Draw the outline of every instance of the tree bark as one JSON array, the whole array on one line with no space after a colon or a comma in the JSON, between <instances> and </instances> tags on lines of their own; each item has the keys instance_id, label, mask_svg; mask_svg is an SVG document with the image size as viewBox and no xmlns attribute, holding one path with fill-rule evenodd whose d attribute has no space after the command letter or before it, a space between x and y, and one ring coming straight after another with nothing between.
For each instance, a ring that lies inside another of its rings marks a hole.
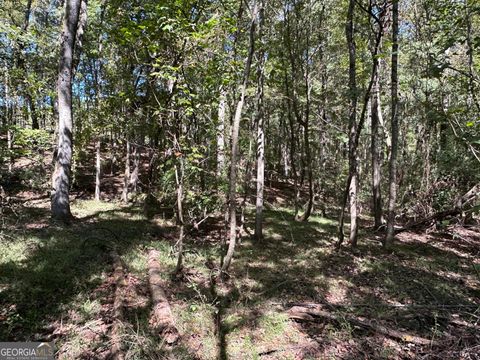
<instances>
[{"instance_id":1,"label":"tree bark","mask_svg":"<svg viewBox=\"0 0 480 360\"><path fill-rule=\"evenodd\" d=\"M469 77L468 86L469 92L470 102L474 104L478 112L480 112L480 103L477 97L475 85L475 76L474 57L475 51L472 39L472 10L470 9L471 3L470 6L466 0L466 8L467 36L466 40L468 51L468 71Z\"/></svg>"},{"instance_id":2,"label":"tree bark","mask_svg":"<svg viewBox=\"0 0 480 360\"><path fill-rule=\"evenodd\" d=\"M220 95L218 109L217 137L217 176L219 177L223 176L225 167L225 127L226 105L226 92L223 85L220 90Z\"/></svg>"},{"instance_id":3,"label":"tree bark","mask_svg":"<svg viewBox=\"0 0 480 360\"><path fill-rule=\"evenodd\" d=\"M261 1L259 12L259 40L261 43L261 50L258 55L257 76L257 97L256 101L257 144L256 158L257 162L256 183L256 203L255 228L254 237L258 240L263 238L263 216L265 165L265 149L264 108L263 109L264 84L265 50L263 44L263 33L262 31L264 19L264 12L263 1Z\"/></svg>"},{"instance_id":4,"label":"tree bark","mask_svg":"<svg viewBox=\"0 0 480 360\"><path fill-rule=\"evenodd\" d=\"M178 164L175 165L175 175L177 190L177 225L179 228L179 234L177 244L177 249L178 253L175 273L179 273L181 271L183 264L183 253L184 231L184 227L183 204L183 187L184 171L183 154L180 154L178 160Z\"/></svg>"},{"instance_id":5,"label":"tree bark","mask_svg":"<svg viewBox=\"0 0 480 360\"><path fill-rule=\"evenodd\" d=\"M124 184L122 194L122 200L124 203L128 203L129 184L130 182L130 155L131 157L130 150L130 143L127 139L126 146L125 166L124 179Z\"/></svg>"},{"instance_id":6,"label":"tree bark","mask_svg":"<svg viewBox=\"0 0 480 360\"><path fill-rule=\"evenodd\" d=\"M101 142L99 138L96 143L96 167L95 188L95 200L99 201L100 199L100 195L101 175Z\"/></svg>"},{"instance_id":7,"label":"tree bark","mask_svg":"<svg viewBox=\"0 0 480 360\"><path fill-rule=\"evenodd\" d=\"M135 144L133 152L133 170L130 176L130 181L129 179L131 189L133 193L136 193L138 189L139 177L140 157L139 146Z\"/></svg>"},{"instance_id":8,"label":"tree bark","mask_svg":"<svg viewBox=\"0 0 480 360\"><path fill-rule=\"evenodd\" d=\"M13 135L10 127L12 124L11 98L10 95L9 68L5 66L5 73L4 71L5 81L5 112L4 125L7 129L7 141L8 163L8 172L11 173L13 169Z\"/></svg>"},{"instance_id":9,"label":"tree bark","mask_svg":"<svg viewBox=\"0 0 480 360\"><path fill-rule=\"evenodd\" d=\"M69 191L71 176L71 166L73 146L73 132L72 97L72 81L73 77L72 70L75 41L80 9L81 0L66 0L66 9L61 38L61 44L59 70L57 87L58 91L58 109L59 113L58 134L58 141L55 159L55 170L53 174L53 186L51 204L51 209L52 217L61 220L69 220L71 216L69 197Z\"/></svg>"},{"instance_id":10,"label":"tree bark","mask_svg":"<svg viewBox=\"0 0 480 360\"><path fill-rule=\"evenodd\" d=\"M162 336L167 344L173 344L178 341L180 336L175 324L172 312L165 292L163 288L164 284L161 274L162 270L158 261L159 253L157 250L150 250L148 256L148 279L152 302L152 312L150 320L150 325L156 334Z\"/></svg>"},{"instance_id":11,"label":"tree bark","mask_svg":"<svg viewBox=\"0 0 480 360\"><path fill-rule=\"evenodd\" d=\"M294 306L287 311L287 314L290 319L298 321L315 321L322 318L338 323L346 321L356 326L367 329L399 341L403 341L424 346L438 345L439 343L430 339L424 338L405 332L389 328L358 317L342 314L342 316L338 316L330 311L325 310L319 305L312 305L308 306Z\"/></svg>"},{"instance_id":12,"label":"tree bark","mask_svg":"<svg viewBox=\"0 0 480 360\"><path fill-rule=\"evenodd\" d=\"M352 146L353 152L355 154L358 147L360 135L365 121L365 116L370 96L374 81L374 75L376 74L378 65L378 60L377 56L383 34L383 30L381 27L376 35L376 39L372 57L373 59L372 71L370 80L364 96L363 106ZM354 156L353 161L349 161L350 166L351 164L355 168L349 168L349 173L346 184L345 190L343 194L341 208L339 223L337 248L340 247L343 242L344 236L344 223L345 209L347 202L351 185L354 179L353 173L356 173L356 158ZM351 244L355 246L356 240L356 233L355 235L355 241ZM350 151L349 158L351 158L351 152ZM349 237L352 237L352 232Z\"/></svg>"},{"instance_id":13,"label":"tree bark","mask_svg":"<svg viewBox=\"0 0 480 360\"><path fill-rule=\"evenodd\" d=\"M237 169L237 164L239 148L238 144L239 136L240 122L245 99L245 95L248 83L253 55L255 47L255 33L257 13L258 11L256 1L253 5L252 14L252 18L250 26L249 43L249 49L244 71L242 83L240 89L240 93L233 122L232 129L230 174L229 185L228 207L229 229L229 242L227 252L223 260L223 264L221 270L222 274L228 270L235 250L236 242L236 201Z\"/></svg>"},{"instance_id":14,"label":"tree bark","mask_svg":"<svg viewBox=\"0 0 480 360\"><path fill-rule=\"evenodd\" d=\"M375 78L371 102L371 146L372 168L372 197L373 203L374 225L375 229L377 229L383 224L382 198L381 193L381 143L380 139L379 124L383 121L379 120L382 118L380 99L380 91L379 70L377 67L377 74L375 74Z\"/></svg>"},{"instance_id":15,"label":"tree bark","mask_svg":"<svg viewBox=\"0 0 480 360\"><path fill-rule=\"evenodd\" d=\"M349 95L350 99L349 130L349 173L346 188L343 197L343 203L346 204L348 198L350 198L350 215L351 219L350 226L350 242L353 246L356 245L358 228L357 221L357 173L356 164L357 158L355 141L357 136L356 111L357 105L356 63L356 47L354 37L354 16L355 0L350 0L348 11L348 18L346 26L346 35L349 54ZM344 218L344 212L342 210L339 223L339 244L343 243L344 234L343 230ZM343 210L346 207L343 204Z\"/></svg>"},{"instance_id":16,"label":"tree bark","mask_svg":"<svg viewBox=\"0 0 480 360\"><path fill-rule=\"evenodd\" d=\"M387 233L383 243L384 247L387 248L392 245L395 233L394 230L396 206L397 188L397 163L398 141L399 126L398 125L398 47L399 49L398 40L398 0L392 0L393 4L392 11L392 51L391 88L391 122L392 142L389 167L389 201L388 210Z\"/></svg>"}]
</instances>

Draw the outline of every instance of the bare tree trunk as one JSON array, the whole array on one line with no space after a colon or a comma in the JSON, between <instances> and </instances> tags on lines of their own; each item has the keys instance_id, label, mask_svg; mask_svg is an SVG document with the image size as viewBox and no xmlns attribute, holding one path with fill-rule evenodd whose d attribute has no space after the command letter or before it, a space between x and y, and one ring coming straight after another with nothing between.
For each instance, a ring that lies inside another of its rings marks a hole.
<instances>
[{"instance_id":1,"label":"bare tree trunk","mask_svg":"<svg viewBox=\"0 0 480 360\"><path fill-rule=\"evenodd\" d=\"M32 129L39 129L39 125L38 118L35 105L34 100L30 94L30 93L27 92L27 94L25 96L26 101L28 105L31 119L32 123Z\"/></svg>"},{"instance_id":2,"label":"bare tree trunk","mask_svg":"<svg viewBox=\"0 0 480 360\"><path fill-rule=\"evenodd\" d=\"M392 13L392 55L391 84L391 95L392 107L391 120L392 142L389 170L389 202L388 211L387 234L383 244L387 248L393 243L394 235L395 235L394 230L396 207L397 187L397 178L396 174L397 170L398 135L399 131L398 120L398 47L398 0L392 0L393 4Z\"/></svg>"},{"instance_id":3,"label":"bare tree trunk","mask_svg":"<svg viewBox=\"0 0 480 360\"><path fill-rule=\"evenodd\" d=\"M294 186L294 216L296 217L298 213L298 200L299 196L298 181L298 176L296 168L295 158L296 150L296 144L295 133L294 118L292 112L291 99L290 101L289 80L287 74L285 74L285 85L287 96L287 113L289 125L290 133L290 153L291 173L293 178Z\"/></svg>"},{"instance_id":4,"label":"bare tree trunk","mask_svg":"<svg viewBox=\"0 0 480 360\"><path fill-rule=\"evenodd\" d=\"M122 195L122 200L124 203L128 203L129 184L130 180L130 155L131 157L130 150L130 143L127 139L126 146L125 166L124 179L124 185Z\"/></svg>"},{"instance_id":5,"label":"bare tree trunk","mask_svg":"<svg viewBox=\"0 0 480 360\"><path fill-rule=\"evenodd\" d=\"M310 39L309 35L311 30L312 30L310 21L309 23L306 38L306 58L304 78L305 86L306 103L305 106L305 117L303 121L299 120L302 118L297 114L297 121L303 126L304 140L304 157L301 158L304 159L302 170L302 185L304 176L303 172L306 172L308 183L308 200L305 211L302 215L296 215L295 220L298 221L307 221L311 214L313 209L314 192L313 185L313 175L311 151L309 135L310 121L311 88L310 64ZM309 20L310 16L308 16Z\"/></svg>"},{"instance_id":6,"label":"bare tree trunk","mask_svg":"<svg viewBox=\"0 0 480 360\"><path fill-rule=\"evenodd\" d=\"M72 71L74 48L80 9L81 0L66 0L66 9L61 38L61 44L59 70L57 87L58 91L58 108L59 112L58 135L58 142L55 160L55 170L53 174L53 186L51 204L52 217L63 220L68 220L71 216L69 197L69 191L71 175L71 165L73 146L73 138L72 93L72 80L73 76Z\"/></svg>"},{"instance_id":7,"label":"bare tree trunk","mask_svg":"<svg viewBox=\"0 0 480 360\"><path fill-rule=\"evenodd\" d=\"M467 12L466 16L467 22L467 36L468 58L468 68L469 80L468 85L470 102L474 104L477 110L480 112L480 103L477 98L475 86L475 76L474 57L475 51L472 39L472 12L470 8L471 4L469 5L467 0L466 2L466 8Z\"/></svg>"},{"instance_id":8,"label":"bare tree trunk","mask_svg":"<svg viewBox=\"0 0 480 360\"><path fill-rule=\"evenodd\" d=\"M219 177L223 176L225 167L225 127L226 105L226 92L223 85L220 90L220 95L218 109L217 139L217 176Z\"/></svg>"},{"instance_id":9,"label":"bare tree trunk","mask_svg":"<svg viewBox=\"0 0 480 360\"><path fill-rule=\"evenodd\" d=\"M254 137L254 128L255 122L252 118L249 128L248 137L249 141L248 150L247 154L245 158L244 186L243 199L241 203L241 210L240 223L239 228L243 229L245 224L245 213L246 205L250 191L250 184L252 176L252 157Z\"/></svg>"},{"instance_id":10,"label":"bare tree trunk","mask_svg":"<svg viewBox=\"0 0 480 360\"><path fill-rule=\"evenodd\" d=\"M5 121L5 125L7 129L7 140L8 162L8 172L11 173L13 169L13 136L12 131L10 127L12 124L12 116L11 101L9 83L9 68L5 66L5 106L6 110Z\"/></svg>"},{"instance_id":11,"label":"bare tree trunk","mask_svg":"<svg viewBox=\"0 0 480 360\"><path fill-rule=\"evenodd\" d=\"M177 249L178 253L177 262L175 273L179 273L181 271L183 264L183 251L184 229L183 204L183 189L184 167L182 154L178 159L178 164L175 165L175 174L177 190L177 226L179 226L179 235L177 243Z\"/></svg>"},{"instance_id":12,"label":"bare tree trunk","mask_svg":"<svg viewBox=\"0 0 480 360\"><path fill-rule=\"evenodd\" d=\"M99 201L100 199L100 195L101 175L101 142L99 138L96 143L96 168L95 189L95 200Z\"/></svg>"},{"instance_id":13,"label":"bare tree trunk","mask_svg":"<svg viewBox=\"0 0 480 360\"><path fill-rule=\"evenodd\" d=\"M139 146L137 145L134 146L133 155L133 170L130 176L130 181L129 179L131 190L132 188L133 193L136 193L138 189L140 159Z\"/></svg>"},{"instance_id":14,"label":"bare tree trunk","mask_svg":"<svg viewBox=\"0 0 480 360\"><path fill-rule=\"evenodd\" d=\"M244 71L242 84L240 88L240 96L237 105L232 127L231 154L228 205L229 229L229 240L228 249L224 259L221 271L225 273L228 269L232 260L236 244L236 196L237 174L237 164L239 148L238 144L239 136L240 122L245 99L245 95L247 87L255 45L255 33L257 13L258 11L256 2L254 2L251 14L252 18L250 26L249 45L249 49Z\"/></svg>"},{"instance_id":15,"label":"bare tree trunk","mask_svg":"<svg viewBox=\"0 0 480 360\"><path fill-rule=\"evenodd\" d=\"M31 119L32 129L39 129L38 117L36 111L34 100L31 92L26 83L23 91L23 95L25 102L26 107L26 111L28 115L30 121ZM27 45L24 40L20 37L18 41L18 49L16 49L16 65L22 72L26 80L28 77L28 68L26 63L26 59L23 53ZM26 6L23 23L21 27L21 31L22 35L26 35L30 24L30 17L32 10L32 0L28 0Z\"/></svg>"},{"instance_id":16,"label":"bare tree trunk","mask_svg":"<svg viewBox=\"0 0 480 360\"><path fill-rule=\"evenodd\" d=\"M264 12L263 1L261 1L259 12L259 40L261 43L261 50L258 55L257 76L257 97L256 101L257 131L257 146L256 157L257 162L256 185L256 206L255 229L254 237L258 240L263 238L263 215L264 191L265 169L265 149L264 110L263 106L264 84L265 51L263 41L263 34L262 30L264 21Z\"/></svg>"},{"instance_id":17,"label":"bare tree trunk","mask_svg":"<svg viewBox=\"0 0 480 360\"><path fill-rule=\"evenodd\" d=\"M13 154L13 133L11 129L9 127L7 130L7 147L9 155L8 167L8 171L10 174L13 170L14 159Z\"/></svg>"},{"instance_id":18,"label":"bare tree trunk","mask_svg":"<svg viewBox=\"0 0 480 360\"><path fill-rule=\"evenodd\" d=\"M378 68L375 77L371 103L371 145L372 167L372 196L373 200L374 226L376 230L382 225L383 221L381 186L381 145L379 127L382 117L380 99L380 93L379 70Z\"/></svg>"},{"instance_id":19,"label":"bare tree trunk","mask_svg":"<svg viewBox=\"0 0 480 360\"><path fill-rule=\"evenodd\" d=\"M357 101L356 66L356 47L354 39L354 14L355 0L350 0L349 4L347 25L346 26L346 34L349 52L349 91L350 95L349 136L349 173L346 188L343 197L343 210L349 196L350 200L350 215L351 219L350 226L350 241L352 245L356 245L358 228L357 223L357 193L356 146L355 142L357 135L356 113ZM344 223L344 212L342 210L339 223L339 244L343 243L344 233L343 225Z\"/></svg>"},{"instance_id":20,"label":"bare tree trunk","mask_svg":"<svg viewBox=\"0 0 480 360\"><path fill-rule=\"evenodd\" d=\"M339 223L337 248L343 243L344 235L344 225L345 209L352 186L350 185L355 181L354 188L357 189L356 180L357 166L356 151L358 147L360 135L365 121L365 116L370 96L374 81L374 75L376 74L378 65L378 60L377 56L383 34L383 30L381 27L376 35L376 39L372 57L373 59L373 63L371 77L365 93L362 110L358 124L355 130L355 135L352 143L352 136L350 136L349 143L350 148L349 155L349 172L344 193L343 193ZM354 247L356 244L356 223L351 225L350 242ZM355 0L351 0L349 8L349 20L352 15L352 31L353 29L353 9ZM352 64L350 60L350 78L355 75L355 71L352 72ZM354 81L350 85L350 89L355 88L356 90L356 82ZM353 96L352 94L351 114L352 116L354 101ZM351 49L349 46L349 53L353 50L353 54L355 54L355 45ZM349 26L347 23L347 40L349 36L348 34L350 31ZM350 10L352 10L352 14L350 14ZM352 34L352 42L353 40L353 32Z\"/></svg>"}]
</instances>

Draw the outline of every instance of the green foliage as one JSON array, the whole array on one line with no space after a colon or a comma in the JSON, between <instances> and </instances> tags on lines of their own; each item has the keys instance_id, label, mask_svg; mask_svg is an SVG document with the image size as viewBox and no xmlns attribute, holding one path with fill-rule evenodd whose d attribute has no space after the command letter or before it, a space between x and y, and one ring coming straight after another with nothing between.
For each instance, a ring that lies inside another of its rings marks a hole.
<instances>
[{"instance_id":1,"label":"green foliage","mask_svg":"<svg viewBox=\"0 0 480 360\"><path fill-rule=\"evenodd\" d=\"M51 149L52 139L52 135L45 130L37 130L16 126L11 129L13 131L14 143L14 150L15 156L26 156L37 155L40 153Z\"/></svg>"}]
</instances>

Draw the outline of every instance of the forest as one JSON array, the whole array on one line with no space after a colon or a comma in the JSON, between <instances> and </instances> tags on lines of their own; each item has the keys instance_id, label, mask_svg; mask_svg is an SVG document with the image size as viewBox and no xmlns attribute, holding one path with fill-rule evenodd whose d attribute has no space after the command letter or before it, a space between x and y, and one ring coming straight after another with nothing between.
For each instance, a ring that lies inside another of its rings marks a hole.
<instances>
[{"instance_id":1,"label":"forest","mask_svg":"<svg viewBox=\"0 0 480 360\"><path fill-rule=\"evenodd\" d=\"M0 342L47 342L53 345L55 359L220 359L480 359L480 0L0 0Z\"/></svg>"}]
</instances>

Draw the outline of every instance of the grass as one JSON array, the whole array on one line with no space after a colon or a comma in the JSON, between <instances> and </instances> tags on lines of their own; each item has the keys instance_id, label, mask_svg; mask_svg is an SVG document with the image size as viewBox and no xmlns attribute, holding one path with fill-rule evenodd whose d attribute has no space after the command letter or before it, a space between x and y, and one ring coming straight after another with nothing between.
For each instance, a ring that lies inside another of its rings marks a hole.
<instances>
[{"instance_id":1,"label":"grass","mask_svg":"<svg viewBox=\"0 0 480 360\"><path fill-rule=\"evenodd\" d=\"M206 241L193 231L187 238L184 277L180 282L170 277L176 263L173 238L165 236L165 228L145 218L140 208L113 203L77 200L71 208L78 220L72 226L64 228L48 223L48 207L26 205L22 210L22 226L9 226L1 235L0 272L0 341L55 340L59 358L65 359L107 356L109 348L109 321L112 299L111 267L108 254L111 249L117 249L128 271L128 292L123 340L128 359L238 359L349 358L368 355L372 358L384 359L406 356L403 345L391 339L382 338L351 325L341 314L359 316L429 338L442 338L446 332L466 338L475 327L475 318L457 309L423 310L416 314L407 308L391 308L388 304L479 304L479 264L466 254L462 256L442 246L405 238L395 246L393 252L386 252L374 241L361 241L357 250L343 249L336 252L333 245L337 222L314 215L308 222L294 222L292 211L286 208L272 208L265 211L265 238L257 242L246 236L238 247L228 281L213 286L210 282L211 264L218 267L221 250L219 235L212 234L213 241ZM146 255L149 248L159 249L163 273L178 328L183 335L182 343L169 350L148 328L149 310ZM329 305L340 321L297 324L288 319L284 305L290 302L317 302ZM468 324L461 328L452 322L455 317ZM38 222L46 226L29 226ZM247 213L247 219L253 219L252 213Z\"/></svg>"}]
</instances>

